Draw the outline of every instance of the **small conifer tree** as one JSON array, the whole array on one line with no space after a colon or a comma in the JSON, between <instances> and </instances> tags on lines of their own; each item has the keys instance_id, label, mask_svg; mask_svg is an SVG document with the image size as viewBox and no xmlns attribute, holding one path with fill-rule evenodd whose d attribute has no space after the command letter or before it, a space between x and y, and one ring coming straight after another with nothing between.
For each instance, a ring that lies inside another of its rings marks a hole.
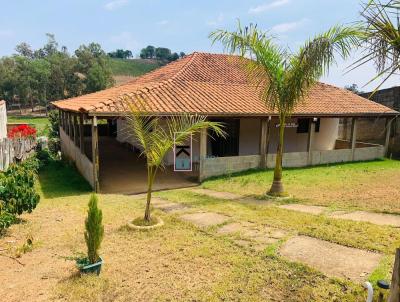
<instances>
[{"instance_id":1,"label":"small conifer tree","mask_svg":"<svg viewBox=\"0 0 400 302\"><path fill-rule=\"evenodd\" d=\"M99 258L98 251L100 247L103 238L104 232L104 227L102 224L102 211L98 208L97 203L98 205L98 199L96 195L92 193L88 206L88 215L85 221L85 226L86 230L84 234L88 252L88 259L90 264L93 264L97 262Z\"/></svg>"}]
</instances>

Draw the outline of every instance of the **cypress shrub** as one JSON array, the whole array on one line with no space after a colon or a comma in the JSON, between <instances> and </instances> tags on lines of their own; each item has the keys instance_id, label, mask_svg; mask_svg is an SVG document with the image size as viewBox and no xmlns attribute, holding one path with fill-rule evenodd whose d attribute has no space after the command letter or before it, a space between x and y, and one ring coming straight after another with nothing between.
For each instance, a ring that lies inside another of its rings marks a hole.
<instances>
[{"instance_id":1,"label":"cypress shrub","mask_svg":"<svg viewBox=\"0 0 400 302\"><path fill-rule=\"evenodd\" d=\"M98 199L96 195L92 193L88 206L88 215L85 221L85 228L86 230L84 235L87 247L88 255L88 260L90 264L96 263L99 259L98 251L100 247L103 238L104 232L104 228L102 224L102 211L98 207Z\"/></svg>"}]
</instances>

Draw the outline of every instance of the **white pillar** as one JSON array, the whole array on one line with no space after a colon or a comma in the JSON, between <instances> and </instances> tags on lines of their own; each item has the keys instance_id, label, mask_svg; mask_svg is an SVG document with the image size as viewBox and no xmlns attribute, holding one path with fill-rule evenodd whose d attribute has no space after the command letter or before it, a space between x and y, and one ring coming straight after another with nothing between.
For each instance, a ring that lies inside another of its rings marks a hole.
<instances>
[{"instance_id":1,"label":"white pillar","mask_svg":"<svg viewBox=\"0 0 400 302\"><path fill-rule=\"evenodd\" d=\"M357 132L357 118L353 118L352 120L351 129L351 160L354 161L355 157L356 146Z\"/></svg>"},{"instance_id":2,"label":"white pillar","mask_svg":"<svg viewBox=\"0 0 400 302\"><path fill-rule=\"evenodd\" d=\"M93 174L93 188L96 193L99 192L100 188L99 183L99 160L98 139L98 133L97 118L95 115L92 119L92 154Z\"/></svg>"},{"instance_id":3,"label":"white pillar","mask_svg":"<svg viewBox=\"0 0 400 302\"><path fill-rule=\"evenodd\" d=\"M307 150L308 154L307 163L308 166L312 165L312 155L314 139L315 129L315 124L314 119L310 119L309 123L308 136Z\"/></svg>"},{"instance_id":4,"label":"white pillar","mask_svg":"<svg viewBox=\"0 0 400 302\"><path fill-rule=\"evenodd\" d=\"M204 175L204 160L206 159L207 153L207 129L202 129L200 132L200 151L199 158L200 162L199 167L199 181L201 181L205 178Z\"/></svg>"}]
</instances>

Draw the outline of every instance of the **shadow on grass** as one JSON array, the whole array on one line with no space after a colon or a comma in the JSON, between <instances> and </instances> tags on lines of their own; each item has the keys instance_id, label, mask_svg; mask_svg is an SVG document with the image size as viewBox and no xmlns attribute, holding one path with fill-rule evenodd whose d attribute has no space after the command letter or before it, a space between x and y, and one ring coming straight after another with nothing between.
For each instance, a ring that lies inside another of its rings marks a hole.
<instances>
[{"instance_id":1,"label":"shadow on grass","mask_svg":"<svg viewBox=\"0 0 400 302\"><path fill-rule=\"evenodd\" d=\"M79 173L74 167L65 163L61 161L49 161L49 163L40 170L39 175L39 179L40 187L42 194L45 198L52 198L69 196L73 196L90 193L92 190L88 183Z\"/></svg>"}]
</instances>

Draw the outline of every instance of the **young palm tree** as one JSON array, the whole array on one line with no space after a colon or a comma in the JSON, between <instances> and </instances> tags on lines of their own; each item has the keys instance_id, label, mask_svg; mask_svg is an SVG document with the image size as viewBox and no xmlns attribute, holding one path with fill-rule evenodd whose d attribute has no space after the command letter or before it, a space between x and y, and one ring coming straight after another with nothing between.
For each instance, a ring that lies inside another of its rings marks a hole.
<instances>
[{"instance_id":1,"label":"young palm tree","mask_svg":"<svg viewBox=\"0 0 400 302\"><path fill-rule=\"evenodd\" d=\"M280 126L273 183L268 193L272 195L281 195L285 193L282 182L282 162L284 138L285 122L291 115L295 107L306 97L308 92L321 77L328 72L329 68L335 61L334 55L338 54L345 59L350 53L351 47L357 43L358 29L344 26L336 26L308 41L294 53L275 44L274 39L268 36L266 32L260 31L256 25L251 24L247 27L242 27L239 22L237 31L231 32L224 30L218 30L209 34L214 43L220 40L228 53L238 53L243 57L249 57L253 60L245 60L250 79L256 81L261 92L262 99L270 109L278 113Z\"/></svg>"},{"instance_id":2,"label":"young palm tree","mask_svg":"<svg viewBox=\"0 0 400 302\"><path fill-rule=\"evenodd\" d=\"M375 90L377 90L393 75L399 73L400 67L400 0L391 0L384 3L378 0L370 0L364 4L361 13L362 20L361 22L363 35L360 38L360 44L363 50L363 56L350 66L351 70L370 62L374 63L377 73L375 77L370 80L368 84L380 78L384 77Z\"/></svg>"},{"instance_id":3,"label":"young palm tree","mask_svg":"<svg viewBox=\"0 0 400 302\"><path fill-rule=\"evenodd\" d=\"M211 129L216 135L224 137L225 133L222 129L222 123L207 121L206 116L200 115L193 115L187 114L172 116L164 119L150 114L146 111L146 106L144 100L125 100L126 107L128 108L126 115L126 119L128 123L128 131L134 137L135 142L139 144L142 150L142 155L146 157L147 171L147 199L144 220L150 223L150 208L152 193L152 189L157 172L161 169L165 168L164 163L164 159L166 155L174 146L174 141L176 145L183 144L192 135L203 129Z\"/></svg>"}]
</instances>

